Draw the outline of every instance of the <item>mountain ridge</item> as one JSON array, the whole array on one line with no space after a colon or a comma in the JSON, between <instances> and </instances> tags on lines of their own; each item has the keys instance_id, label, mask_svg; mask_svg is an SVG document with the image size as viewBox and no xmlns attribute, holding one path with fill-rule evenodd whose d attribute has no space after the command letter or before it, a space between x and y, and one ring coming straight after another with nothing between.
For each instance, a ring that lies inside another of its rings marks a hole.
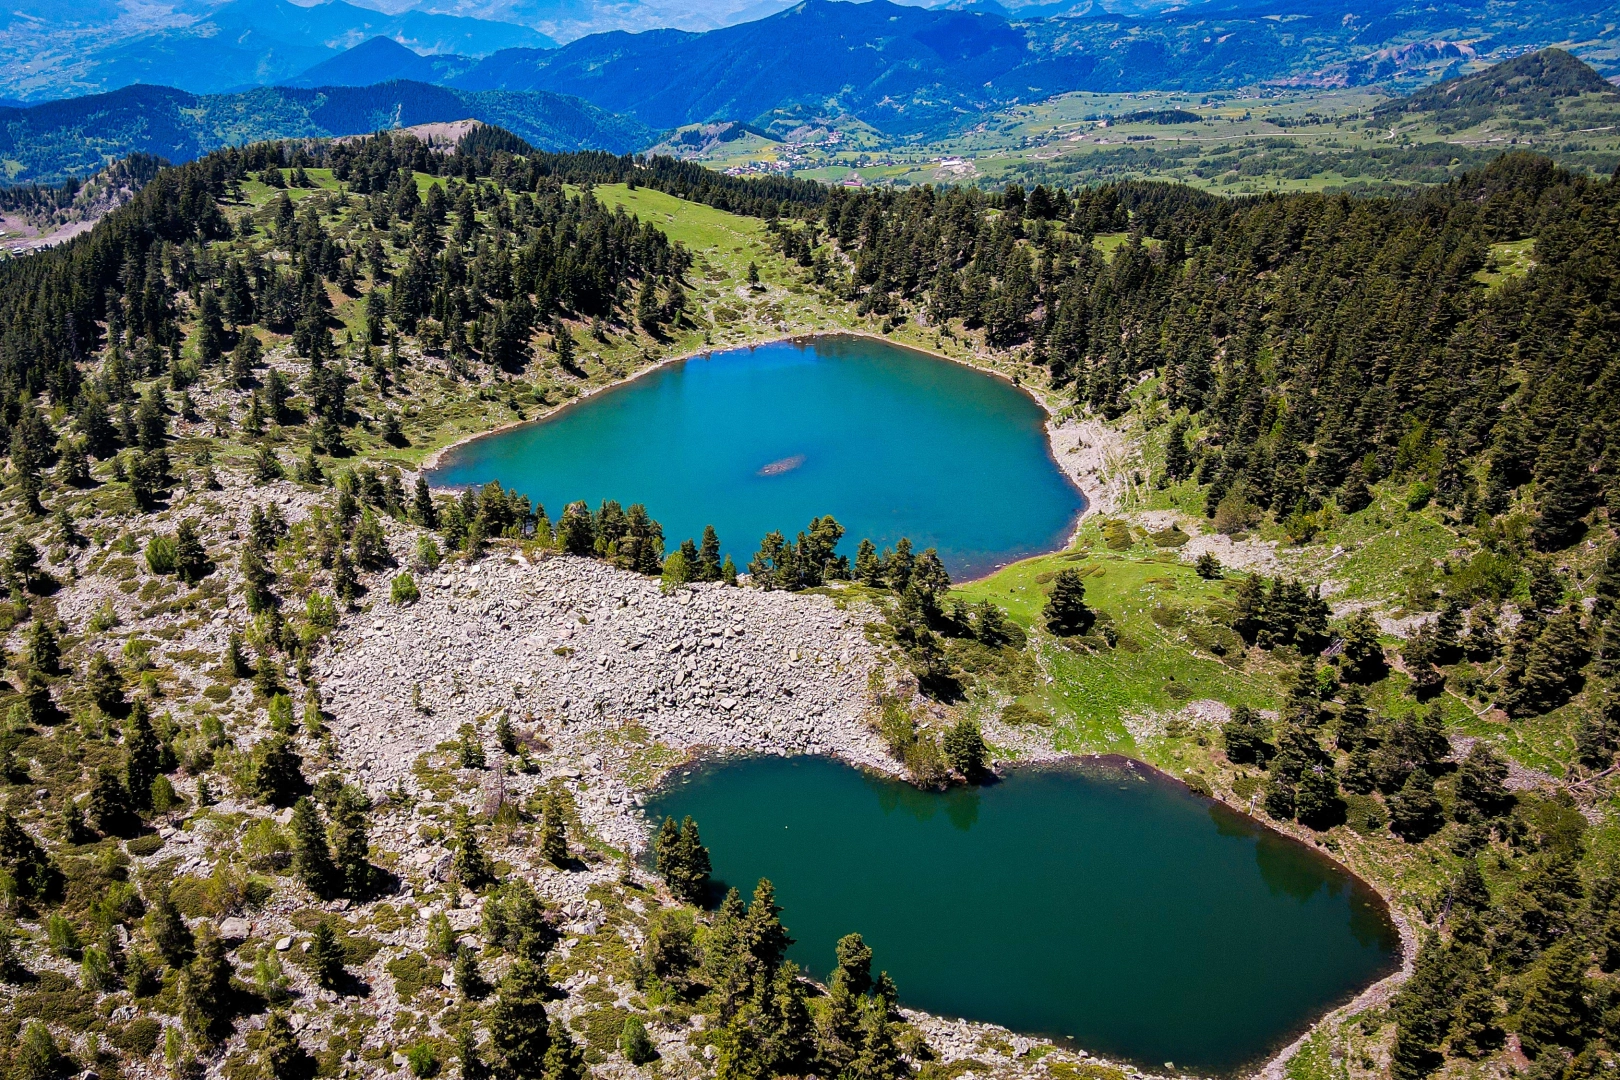
<instances>
[{"instance_id":1,"label":"mountain ridge","mask_svg":"<svg viewBox=\"0 0 1620 1080\"><path fill-rule=\"evenodd\" d=\"M414 10L392 14L336 0L304 7L281 0L231 0L185 25L151 28L66 55L51 82L35 56L12 56L13 61L27 60L9 79L0 79L6 94L27 100L59 96L66 89L96 94L138 83L169 85L198 94L225 93L295 78L307 70L379 35L419 52L486 55L506 47L555 45L551 39L525 26ZM15 45L26 48L27 34L12 34ZM0 43L0 60L7 54Z\"/></svg>"},{"instance_id":2,"label":"mountain ridge","mask_svg":"<svg viewBox=\"0 0 1620 1080\"><path fill-rule=\"evenodd\" d=\"M393 71L468 89L543 90L576 95L659 127L734 119L755 122L777 107L847 108L889 133L927 134L964 114L1070 91L1221 90L1272 83L1333 87L1378 83L1403 92L1477 64L1571 41L1608 76L1620 71L1620 4L1608 0L1598 6L1567 0L1490 0L1487 7L1450 0L1214 0L1178 7L1133 6L1107 11L1092 0L1031 6L1011 13L1000 3L922 9L875 0L880 6L811 0L749 22L714 29L595 33L560 46L521 26L413 11L389 16L337 0L305 9L280 1L233 0L188 26L126 36L105 29L89 47L66 51L13 20L10 38L0 34L0 96L37 98L72 90L101 91L137 81L208 93L299 80L307 71L381 34L420 54L483 58L465 69L458 59L436 59L440 71ZM558 4L524 4L469 8L535 21Z\"/></svg>"},{"instance_id":3,"label":"mountain ridge","mask_svg":"<svg viewBox=\"0 0 1620 1080\"><path fill-rule=\"evenodd\" d=\"M1463 47L1449 41L1385 48L1387 40L1410 36L1420 25L1452 26L1452 9L1443 6L1429 22L1390 3L1372 10L1364 30L1348 10L1353 0L1215 2L1139 17L1104 12L1019 21L982 10L924 9L877 0L864 4L805 0L759 21L698 34L681 31L595 34L552 50L518 49L498 51L448 82L463 89L542 89L575 95L660 129L732 119L767 126L770 112L786 108L831 115L846 112L890 135L933 135L977 113L1070 91L1127 92L1151 89L1211 90L1290 79L1340 86L1385 81L1417 85L1448 67L1487 54L1486 43ZM1548 27L1572 25L1584 16L1572 5L1555 0L1548 6Z\"/></svg>"},{"instance_id":4,"label":"mountain ridge","mask_svg":"<svg viewBox=\"0 0 1620 1080\"><path fill-rule=\"evenodd\" d=\"M1523 120L1546 114L1559 100L1593 94L1620 101L1620 89L1606 81L1595 69L1564 49L1550 48L1519 56L1475 73L1445 80L1373 111L1379 118L1416 113L1432 114L1439 122L1465 126L1474 124L1505 107L1514 107Z\"/></svg>"},{"instance_id":5,"label":"mountain ridge","mask_svg":"<svg viewBox=\"0 0 1620 1080\"><path fill-rule=\"evenodd\" d=\"M441 85L477 64L476 58L446 53L422 55L384 35L378 35L334 57L308 69L296 77L281 81L278 85L303 88L368 86L391 81L408 81Z\"/></svg>"},{"instance_id":6,"label":"mountain ridge","mask_svg":"<svg viewBox=\"0 0 1620 1080\"><path fill-rule=\"evenodd\" d=\"M173 87L132 86L104 94L16 109L0 109L0 158L18 163L10 178L13 184L48 183L93 173L107 163L132 153L150 153L175 162L188 161L217 148L276 138L311 138L353 135L418 124L473 119L505 128L542 150L604 149L623 154L648 143L653 133L635 121L609 114L579 99L545 92L470 92L412 82L390 82L367 87L261 87L240 94L198 95Z\"/></svg>"}]
</instances>

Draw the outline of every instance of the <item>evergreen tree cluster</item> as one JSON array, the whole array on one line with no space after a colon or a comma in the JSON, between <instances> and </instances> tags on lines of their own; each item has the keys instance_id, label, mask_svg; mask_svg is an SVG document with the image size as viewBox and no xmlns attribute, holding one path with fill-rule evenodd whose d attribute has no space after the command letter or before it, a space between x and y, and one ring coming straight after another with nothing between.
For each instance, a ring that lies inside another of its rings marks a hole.
<instances>
[{"instance_id":1,"label":"evergreen tree cluster","mask_svg":"<svg viewBox=\"0 0 1620 1080\"><path fill-rule=\"evenodd\" d=\"M678 825L672 817L666 817L655 840L654 853L657 870L665 879L672 893L687 903L702 904L705 900L710 881L711 865L709 852L702 844L696 822L688 816Z\"/></svg>"},{"instance_id":2,"label":"evergreen tree cluster","mask_svg":"<svg viewBox=\"0 0 1620 1080\"><path fill-rule=\"evenodd\" d=\"M326 799L331 824L323 820L321 807L310 797L300 798L294 805L289 827L291 838L293 873L317 896L325 900L341 896L362 902L375 894L378 871L369 861L370 847L366 824L369 801L364 794L352 786L338 784L336 793ZM318 784L317 799L322 794Z\"/></svg>"},{"instance_id":3,"label":"evergreen tree cluster","mask_svg":"<svg viewBox=\"0 0 1620 1080\"><path fill-rule=\"evenodd\" d=\"M1515 852L1514 861L1467 858L1437 899L1436 929L1424 936L1413 973L1391 1004L1396 1029L1390 1073L1399 1080L1419 1080L1434 1073L1449 1059L1478 1059L1501 1047L1510 1032L1533 1062L1532 1075L1600 1076L1620 1035L1620 947L1620 891L1611 872L1583 870L1586 824L1567 792L1527 798L1510 811L1494 811ZM1487 879L1484 868L1502 871Z\"/></svg>"},{"instance_id":4,"label":"evergreen tree cluster","mask_svg":"<svg viewBox=\"0 0 1620 1080\"><path fill-rule=\"evenodd\" d=\"M562 186L586 176L608 179L639 165L589 157L433 152L409 136L384 135L342 143L269 143L228 150L156 174L129 203L69 244L0 266L0 440L7 450L23 501L36 514L52 466L63 484L86 486L89 461L116 458L142 509L156 507L171 482L168 419L175 404L157 388L138 393L135 385L164 375L183 412L193 408L187 389L215 367L247 404L242 428L256 437L269 425L305 426L312 449L343 455L346 430L362 420L349 401L355 368L368 369L384 394L403 377L410 358L399 349L400 336L413 335L424 349L446 352L457 371L479 362L495 371L522 372L532 360L532 338L544 326L562 339L559 316L631 324L637 292L656 288L652 332L685 310L680 282L691 256L654 227ZM331 168L345 190L292 200L284 189L257 213L227 214L240 185L318 166ZM294 352L309 362L308 376L295 387L280 370L264 370L258 327L291 336ZM359 339L335 340L330 288L364 299L365 325ZM687 165L655 165L645 170L684 190ZM263 479L278 476L283 466L265 449L258 469ZM42 392L66 410L49 420L35 406ZM403 439L396 415L383 418L391 439ZM718 176L715 192L740 183Z\"/></svg>"},{"instance_id":5,"label":"evergreen tree cluster","mask_svg":"<svg viewBox=\"0 0 1620 1080\"><path fill-rule=\"evenodd\" d=\"M1514 152L1438 188L1403 197L1295 194L1229 200L1169 184L1127 182L1064 195L933 187L830 192L817 220L792 230L814 276L875 315L910 310L934 324L957 318L1003 347L1020 345L1083 405L1110 418L1126 412L1141 376L1156 375L1153 392L1195 422L1196 442L1168 464L1174 480L1190 475L1206 487L1211 514L1225 500L1288 519L1333 502L1346 512L1366 506L1367 485L1388 479L1427 483L1434 499L1468 522L1520 506L1532 515L1531 540L1545 551L1567 546L1594 508L1620 507L1620 468L1613 447L1616 322L1620 182L1569 174L1540 157ZM1496 242L1534 238L1536 264L1521 281L1491 289L1476 279ZM1091 243L1097 232L1129 232L1124 244L1108 256Z\"/></svg>"},{"instance_id":6,"label":"evergreen tree cluster","mask_svg":"<svg viewBox=\"0 0 1620 1080\"><path fill-rule=\"evenodd\" d=\"M727 1080L761 1080L779 1076L832 1075L871 1080L898 1080L912 1074L912 1060L927 1056L926 1046L900 1017L895 986L886 973L872 974L872 953L857 933L840 940L826 998L815 999L798 966L785 958L792 940L781 923L771 882L761 879L747 905L733 888L704 926L697 926L684 912L665 910L654 915L637 969L642 985L676 995L712 1017L717 1049L716 1073Z\"/></svg>"}]
</instances>

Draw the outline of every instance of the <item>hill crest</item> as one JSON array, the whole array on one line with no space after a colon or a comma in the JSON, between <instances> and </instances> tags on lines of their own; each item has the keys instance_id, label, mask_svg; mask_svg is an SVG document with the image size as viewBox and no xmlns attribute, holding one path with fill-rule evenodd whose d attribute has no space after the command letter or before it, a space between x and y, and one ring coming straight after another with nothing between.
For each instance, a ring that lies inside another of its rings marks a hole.
<instances>
[{"instance_id":1,"label":"hill crest","mask_svg":"<svg viewBox=\"0 0 1620 1080\"><path fill-rule=\"evenodd\" d=\"M1620 90L1606 81L1595 69L1561 48L1548 48L1510 59L1474 73L1443 81L1375 110L1375 116L1386 117L1402 114L1434 114L1441 122L1469 125L1481 122L1492 114L1508 108L1526 119L1556 109L1558 101L1592 93L1620 100Z\"/></svg>"}]
</instances>

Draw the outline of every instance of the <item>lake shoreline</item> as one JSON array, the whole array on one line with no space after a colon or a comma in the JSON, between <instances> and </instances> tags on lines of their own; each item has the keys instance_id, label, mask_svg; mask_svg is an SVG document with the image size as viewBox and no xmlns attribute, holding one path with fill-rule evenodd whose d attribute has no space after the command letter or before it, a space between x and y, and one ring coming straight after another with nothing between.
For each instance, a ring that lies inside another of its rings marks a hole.
<instances>
[{"instance_id":1,"label":"lake shoreline","mask_svg":"<svg viewBox=\"0 0 1620 1080\"><path fill-rule=\"evenodd\" d=\"M956 356L863 330L840 330L774 334L750 341L700 348L661 358L617 380L585 391L538 417L502 424L492 429L468 434L430 453L419 466L424 475L440 466L448 453L478 440L528 424L538 424L561 415L570 406L631 382L667 365L719 353L842 336L880 342L953 363L999 379L1037 402L1046 418L1044 428L1048 456L1086 501L1075 519L1068 543L1054 551L1070 548L1086 519L1095 513L1110 513L1120 505L1131 448L1127 435L1097 419L1078 420L1048 402L1044 395L971 356ZM1346 1002L1327 1011L1265 1063L1244 1075L1281 1080L1286 1063L1322 1026L1336 1018L1388 999L1410 972L1418 941L1408 920L1390 895L1299 830L1263 820L1218 794L1210 797L1256 824L1309 847L1345 870L1377 896L1401 935L1402 966ZM846 753L851 747L828 745L813 749L782 744L764 748L765 752L789 755L820 751L861 769L892 778L904 778L898 765L887 760L880 762L870 752ZM1050 764L1067 760L1110 756L1057 754L1048 745L1009 765ZM675 766L696 764L699 757L726 757L760 751L717 744L695 749L697 753ZM1120 758L1165 779L1187 786L1173 775L1135 758ZM973 581L998 573L999 567ZM460 490L434 486L440 492ZM975 1025L1000 1030L996 1025Z\"/></svg>"},{"instance_id":2,"label":"lake shoreline","mask_svg":"<svg viewBox=\"0 0 1620 1080\"><path fill-rule=\"evenodd\" d=\"M1124 754L1054 752L1037 758L997 762L990 785L1008 780L1011 774L1028 771L1067 771L1118 778L1127 777L1187 794L1206 804L1213 804L1254 832L1279 840L1305 857L1332 869L1363 901L1375 907L1398 942L1383 975L1331 1002L1304 1024L1290 1028L1262 1055L1234 1071L1204 1074L1164 1070L1154 1064L1094 1054L1072 1037L1018 1031L999 1022L950 1016L901 1005L909 1021L938 1032L959 1032L968 1028L1007 1033L1034 1046L1045 1044L1077 1054L1094 1065L1123 1070L1133 1080L1171 1076L1204 1076L1214 1080L1285 1080L1284 1065L1323 1023L1386 1002L1409 973L1417 942L1408 922L1381 889L1324 846L1275 825L1217 795L1204 794L1170 772ZM836 763L869 778L917 787L903 773L843 753L835 746L820 752L763 753L720 747L701 747L637 789L645 806L639 813L649 851L660 822L648 809L690 777L708 769L748 760L815 757ZM945 789L920 789L942 796Z\"/></svg>"},{"instance_id":3,"label":"lake shoreline","mask_svg":"<svg viewBox=\"0 0 1620 1080\"><path fill-rule=\"evenodd\" d=\"M716 348L712 346L664 357L609 383L587 389L536 417L503 423L487 430L468 433L426 455L417 469L436 494L457 494L462 486L437 484L430 474L442 467L447 456L474 443L530 425L543 424L564 416L567 410L607 392L623 387L667 366L713 355L786 343L809 344L818 340L840 337L872 341L959 366L997 380L1036 404L1044 415L1043 440L1049 462L1081 498L1082 504L1069 526L1064 544L1025 555L953 581L956 585L982 581L1023 559L1056 553L1073 546L1086 519L1095 513L1112 511L1119 503L1118 461L1127 451L1123 435L1099 420L1063 419L1064 407L1055 407L1043 394L975 357L958 356L863 330L838 330L780 334Z\"/></svg>"},{"instance_id":4,"label":"lake shoreline","mask_svg":"<svg viewBox=\"0 0 1620 1080\"><path fill-rule=\"evenodd\" d=\"M539 416L506 422L485 430L467 433L426 454L417 469L424 474L439 469L445 456L468 444L527 425L544 423L562 415L565 411L603 393L629 384L666 366L716 354L785 343L806 343L823 338L848 337L870 340L953 363L1004 382L1035 402L1046 416L1048 452L1054 462L1086 498L1087 505L1080 513L1081 518L1090 513L1097 500L1075 473L1058 457L1052 434L1062 426L1054 422L1061 411L1025 384L992 367L964 358L864 330L841 329L835 330L777 334L722 346L706 346L660 358L621 377L596 387L590 387ZM1097 487L1098 498L1109 499L1104 489ZM434 486L435 491L453 490Z\"/></svg>"}]
</instances>

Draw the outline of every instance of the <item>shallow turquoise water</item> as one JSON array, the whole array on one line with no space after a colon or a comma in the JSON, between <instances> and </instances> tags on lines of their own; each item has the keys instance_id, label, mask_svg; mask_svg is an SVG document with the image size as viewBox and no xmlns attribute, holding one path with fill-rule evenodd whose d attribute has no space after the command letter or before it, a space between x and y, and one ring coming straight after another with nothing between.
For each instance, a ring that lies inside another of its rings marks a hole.
<instances>
[{"instance_id":1,"label":"shallow turquoise water","mask_svg":"<svg viewBox=\"0 0 1620 1080\"><path fill-rule=\"evenodd\" d=\"M668 549L713 523L727 552L744 568L765 533L778 528L791 538L815 516L831 512L848 531L841 550L852 556L858 539L869 536L880 548L908 535L918 549L936 547L954 578L979 576L1006 562L1062 546L1085 500L1052 461L1044 434L1044 412L1026 394L1005 382L953 363L870 339L836 336L728 351L669 365L540 421L475 441L448 453L431 479L449 487L496 480L539 501L554 519L568 501L643 503L664 526Z\"/></svg>"},{"instance_id":2,"label":"shallow turquoise water","mask_svg":"<svg viewBox=\"0 0 1620 1080\"><path fill-rule=\"evenodd\" d=\"M1020 768L995 785L938 794L870 776L828 758L750 758L704 765L679 775L648 804L649 820L693 815L712 854L716 877L748 894L759 877L771 878L795 944L789 955L820 978L828 975L837 938L860 931L899 986L903 1003L944 1015L998 1022L1021 1032L1066 1038L1092 1053L1209 1073L1230 1073L1279 1049L1324 1011L1396 968L1400 942L1382 903L1367 886L1311 850L1147 770L1114 762Z\"/></svg>"}]
</instances>

